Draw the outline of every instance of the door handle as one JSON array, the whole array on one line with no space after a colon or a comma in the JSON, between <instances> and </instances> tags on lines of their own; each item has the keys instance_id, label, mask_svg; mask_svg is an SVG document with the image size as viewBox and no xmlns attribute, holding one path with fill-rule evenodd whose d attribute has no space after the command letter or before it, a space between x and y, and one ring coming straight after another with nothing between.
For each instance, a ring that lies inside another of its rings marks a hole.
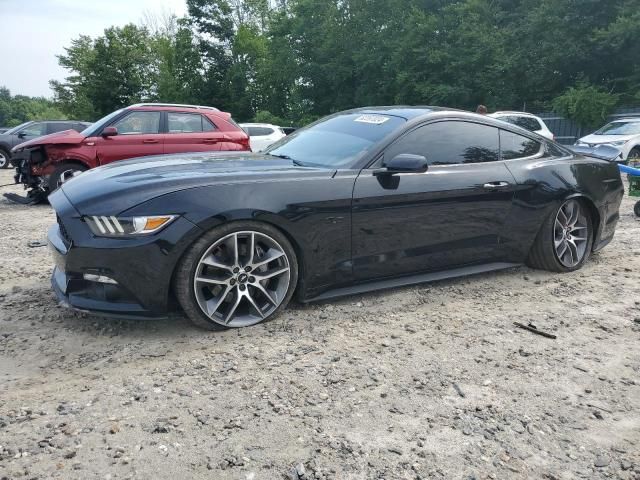
<instances>
[{"instance_id":1,"label":"door handle","mask_svg":"<svg viewBox=\"0 0 640 480\"><path fill-rule=\"evenodd\" d=\"M203 143L208 144L215 144L219 142L219 140L217 139L205 139L204 138Z\"/></svg>"},{"instance_id":2,"label":"door handle","mask_svg":"<svg viewBox=\"0 0 640 480\"><path fill-rule=\"evenodd\" d=\"M158 140L154 139L146 139L141 143L146 144L154 144L158 143Z\"/></svg>"},{"instance_id":3,"label":"door handle","mask_svg":"<svg viewBox=\"0 0 640 480\"><path fill-rule=\"evenodd\" d=\"M494 190L497 189L504 189L510 186L510 183L503 181L495 181L497 182L493 182L485 183L483 186L484 189Z\"/></svg>"}]
</instances>

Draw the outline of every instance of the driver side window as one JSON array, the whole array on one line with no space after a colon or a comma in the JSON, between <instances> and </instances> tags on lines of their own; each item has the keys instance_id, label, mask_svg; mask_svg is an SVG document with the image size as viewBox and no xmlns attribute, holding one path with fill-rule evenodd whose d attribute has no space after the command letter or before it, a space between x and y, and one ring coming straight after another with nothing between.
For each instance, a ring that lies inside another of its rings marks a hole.
<instances>
[{"instance_id":1,"label":"driver side window","mask_svg":"<svg viewBox=\"0 0 640 480\"><path fill-rule=\"evenodd\" d=\"M498 129L491 126L469 122L459 121L443 121L419 127L400 138L386 150L383 161L387 162L399 154L412 154L425 156L429 165L446 165L468 163L478 163L498 161L499 157L499 136Z\"/></svg>"},{"instance_id":2,"label":"driver side window","mask_svg":"<svg viewBox=\"0 0 640 480\"><path fill-rule=\"evenodd\" d=\"M157 111L153 112L147 111L135 111L114 123L112 126L116 127L119 135L146 134L157 134L159 131L161 112Z\"/></svg>"}]
</instances>

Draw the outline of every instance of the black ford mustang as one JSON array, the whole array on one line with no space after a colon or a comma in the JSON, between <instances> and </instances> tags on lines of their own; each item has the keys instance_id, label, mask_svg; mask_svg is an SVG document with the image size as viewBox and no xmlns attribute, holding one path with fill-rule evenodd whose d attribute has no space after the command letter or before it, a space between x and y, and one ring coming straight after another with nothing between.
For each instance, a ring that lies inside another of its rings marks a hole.
<instances>
[{"instance_id":1,"label":"black ford mustang","mask_svg":"<svg viewBox=\"0 0 640 480\"><path fill-rule=\"evenodd\" d=\"M593 252L603 248L613 237L624 188L615 162L575 154L555 143L517 127L484 116L430 107L379 107L353 110L332 115L283 139L264 154L185 154L128 161L94 169L70 181L49 197L59 219L48 234L56 261L52 286L64 305L109 315L148 317L161 316L179 304L193 322L205 328L241 327L255 324L277 314L296 293L301 302L506 268L523 263L556 272L579 270Z\"/></svg>"}]
</instances>

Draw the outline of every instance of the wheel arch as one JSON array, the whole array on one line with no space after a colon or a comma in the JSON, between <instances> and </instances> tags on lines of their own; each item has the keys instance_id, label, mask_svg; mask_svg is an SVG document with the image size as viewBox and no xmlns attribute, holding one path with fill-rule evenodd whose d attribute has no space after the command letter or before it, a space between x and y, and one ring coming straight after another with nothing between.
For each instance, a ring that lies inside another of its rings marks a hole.
<instances>
[{"instance_id":1,"label":"wheel arch","mask_svg":"<svg viewBox=\"0 0 640 480\"><path fill-rule=\"evenodd\" d=\"M67 157L63 159L58 161L57 161L53 164L55 169L58 165L67 164L74 164L82 166L86 168L86 169L90 169L92 168L87 161L77 158L71 157Z\"/></svg>"},{"instance_id":2,"label":"wheel arch","mask_svg":"<svg viewBox=\"0 0 640 480\"><path fill-rule=\"evenodd\" d=\"M593 229L593 240L592 249L596 246L596 241L599 237L601 229L601 216L599 211L594 201L588 196L582 193L574 193L567 196L561 200L561 203L571 199L578 199L586 206L589 213L591 217Z\"/></svg>"},{"instance_id":3,"label":"wheel arch","mask_svg":"<svg viewBox=\"0 0 640 480\"><path fill-rule=\"evenodd\" d=\"M279 231L290 243L296 256L298 267L298 278L294 290L294 298L301 299L304 295L305 283L304 281L306 268L304 260L304 251L300 243L296 238L291 229L285 227L286 220L282 219L276 215L272 214L268 216L255 218L256 211L251 215L230 215L224 220L217 216L208 220L202 225L200 234L191 238L189 242L183 247L172 268L169 289L169 294L175 298L175 276L181 261L188 253L190 249L201 237L214 228L235 223L248 222L267 225ZM273 218L274 216L283 221L278 221Z\"/></svg>"}]
</instances>

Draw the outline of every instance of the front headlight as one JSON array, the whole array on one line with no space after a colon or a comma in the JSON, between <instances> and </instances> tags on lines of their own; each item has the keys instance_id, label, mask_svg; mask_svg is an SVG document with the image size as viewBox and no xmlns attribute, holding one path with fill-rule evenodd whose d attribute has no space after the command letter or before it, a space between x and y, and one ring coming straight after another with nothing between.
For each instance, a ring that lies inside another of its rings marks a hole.
<instances>
[{"instance_id":1,"label":"front headlight","mask_svg":"<svg viewBox=\"0 0 640 480\"><path fill-rule=\"evenodd\" d=\"M619 141L609 142L610 145L615 146L622 146L626 144L627 142L627 140L621 140L623 141Z\"/></svg>"},{"instance_id":2,"label":"front headlight","mask_svg":"<svg viewBox=\"0 0 640 480\"><path fill-rule=\"evenodd\" d=\"M155 233L170 224L178 215L163 215L161 216L146 216L126 217L104 216L85 216L84 219L94 235L112 237L117 237L143 235Z\"/></svg>"}]
</instances>

